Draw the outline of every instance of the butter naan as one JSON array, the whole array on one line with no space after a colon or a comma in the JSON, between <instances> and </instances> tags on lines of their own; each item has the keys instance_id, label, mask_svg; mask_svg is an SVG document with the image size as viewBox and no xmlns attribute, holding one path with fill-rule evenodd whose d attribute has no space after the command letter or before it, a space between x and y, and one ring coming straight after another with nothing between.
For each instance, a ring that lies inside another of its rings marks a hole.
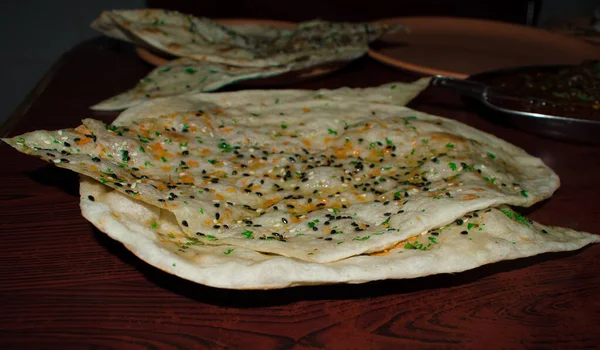
<instances>
[{"instance_id":1,"label":"butter naan","mask_svg":"<svg viewBox=\"0 0 600 350\"><path fill-rule=\"evenodd\" d=\"M35 132L5 140L20 151L41 157L60 166L91 177L128 196L172 213L182 233L207 245L230 245L307 261L327 263L362 254L382 251L420 233L449 223L471 211L505 204L527 206L550 196L559 186L558 176L539 159L506 142L456 121L419 112L402 106L425 86L426 79L413 84L393 83L374 88L307 91L247 91L212 94L199 94L155 101L128 110L111 125L87 118L78 129ZM160 221L145 222L148 227L160 226Z\"/></svg>"}]
</instances>

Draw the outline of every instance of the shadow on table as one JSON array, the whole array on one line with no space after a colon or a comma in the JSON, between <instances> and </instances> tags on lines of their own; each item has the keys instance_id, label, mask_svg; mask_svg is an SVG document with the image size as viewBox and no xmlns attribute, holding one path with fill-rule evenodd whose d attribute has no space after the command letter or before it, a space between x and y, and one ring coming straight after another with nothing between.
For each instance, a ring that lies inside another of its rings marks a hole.
<instances>
[{"instance_id":1,"label":"shadow on table","mask_svg":"<svg viewBox=\"0 0 600 350\"><path fill-rule=\"evenodd\" d=\"M28 171L24 173L26 177L28 177L36 182L45 186L54 187L71 196L79 197L79 175L72 171L52 165L47 165L40 168L38 168L32 171Z\"/></svg>"},{"instance_id":2,"label":"shadow on table","mask_svg":"<svg viewBox=\"0 0 600 350\"><path fill-rule=\"evenodd\" d=\"M397 294L408 294L426 290L449 288L474 282L480 279L500 273L509 271L513 271L546 261L569 257L582 251L551 253L516 260L499 262L456 274L442 274L412 279L376 281L363 284L344 284L297 287L273 290L234 290L214 288L198 284L164 272L146 263L127 250L122 244L113 240L103 233L94 229L97 240L102 245L110 252L121 258L124 262L133 266L140 272L144 274L149 281L165 289L194 300L223 307L248 308L279 306L307 300L343 300L378 297Z\"/></svg>"}]
</instances>

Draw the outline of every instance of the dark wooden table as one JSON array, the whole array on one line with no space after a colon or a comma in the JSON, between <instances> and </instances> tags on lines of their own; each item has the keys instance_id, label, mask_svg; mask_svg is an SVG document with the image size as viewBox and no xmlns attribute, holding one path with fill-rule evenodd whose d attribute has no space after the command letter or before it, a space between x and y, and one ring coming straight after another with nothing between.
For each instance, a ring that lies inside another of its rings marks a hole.
<instances>
[{"instance_id":1,"label":"dark wooden table","mask_svg":"<svg viewBox=\"0 0 600 350\"><path fill-rule=\"evenodd\" d=\"M600 244L570 253L550 254L486 266L464 273L407 280L375 282L362 285L341 285L268 291L227 291L196 285L153 268L132 255L124 247L97 230L79 214L77 175L24 155L2 144L0 154L3 163L0 178L0 347L17 348L185 348L212 347L329 349L342 348L579 348L600 346ZM111 121L117 113L93 113L88 106L128 88L152 68L134 55L131 47L101 38L79 45L62 57L2 129L2 137L39 129L75 127L82 118L91 117ZM522 211L534 220L596 233L600 232L600 147L577 145L546 139L492 123L466 107L458 96L443 91L426 91L411 107L456 119L499 136L544 159L562 178L562 187L552 199ZM364 58L329 76L289 86L296 88L371 86L394 80L409 81L417 77Z\"/></svg>"}]
</instances>

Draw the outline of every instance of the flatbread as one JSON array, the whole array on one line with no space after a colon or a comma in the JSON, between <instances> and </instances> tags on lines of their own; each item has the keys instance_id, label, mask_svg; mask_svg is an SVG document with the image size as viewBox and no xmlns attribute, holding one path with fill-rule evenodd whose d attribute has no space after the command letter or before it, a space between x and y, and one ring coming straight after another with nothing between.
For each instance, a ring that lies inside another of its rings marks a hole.
<instances>
[{"instance_id":1,"label":"flatbread","mask_svg":"<svg viewBox=\"0 0 600 350\"><path fill-rule=\"evenodd\" d=\"M341 283L358 283L386 279L408 279L436 274L460 272L498 261L521 258L547 252L566 251L578 249L588 244L600 242L598 236L563 228L544 226L526 219L507 207L499 207L468 214L460 219L462 224L454 223L446 227L436 229L402 242L392 249L369 255L360 255L334 262L322 264L275 255L264 254L237 246L212 246L184 235L170 212L153 207L111 189L89 178L83 178L80 187L81 198L80 203L83 216L99 229L121 243L141 259L162 270L194 282L219 288L242 289L272 289L296 286ZM146 223L153 219L162 225L154 229Z\"/></svg>"},{"instance_id":2,"label":"flatbread","mask_svg":"<svg viewBox=\"0 0 600 350\"><path fill-rule=\"evenodd\" d=\"M179 57L186 57L198 60L237 66L257 67L280 66L303 61L305 66L320 64L326 62L345 61L354 59L368 52L368 43L388 32L399 30L403 26L368 23L342 23L319 21L314 21L299 23L296 30L269 28L262 29L254 27L250 30L239 30L219 24L207 18L199 18L174 11L153 9L123 10L105 11L92 23L92 27L108 36L148 46Z\"/></svg>"},{"instance_id":3,"label":"flatbread","mask_svg":"<svg viewBox=\"0 0 600 350\"><path fill-rule=\"evenodd\" d=\"M126 114L114 126L90 119L83 120L84 126L74 130L39 131L4 140L20 151L38 156L59 166L87 175L137 200L171 211L184 234L207 245L230 245L320 263L326 263L387 249L422 232L445 225L472 211L504 204L527 206L549 197L559 186L558 176L540 160L506 142L456 121L426 114L401 106L417 88L406 84L394 83L375 88L308 91L250 91L177 97L139 106L136 115ZM179 107L164 115L153 115L160 104Z\"/></svg>"},{"instance_id":4,"label":"flatbread","mask_svg":"<svg viewBox=\"0 0 600 350\"><path fill-rule=\"evenodd\" d=\"M278 67L255 68L251 67L237 67L183 58L171 61L154 69L132 89L101 102L90 108L94 110L119 110L134 106L148 100L163 97L212 91L232 83L249 79L269 77L287 72L294 68L290 65Z\"/></svg>"}]
</instances>

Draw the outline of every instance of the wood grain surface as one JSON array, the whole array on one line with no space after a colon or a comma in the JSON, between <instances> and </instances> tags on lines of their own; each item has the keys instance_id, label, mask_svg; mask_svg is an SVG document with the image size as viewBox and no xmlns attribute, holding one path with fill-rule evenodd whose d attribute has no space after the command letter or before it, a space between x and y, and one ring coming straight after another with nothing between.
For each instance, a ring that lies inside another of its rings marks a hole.
<instances>
[{"instance_id":1,"label":"wood grain surface","mask_svg":"<svg viewBox=\"0 0 600 350\"><path fill-rule=\"evenodd\" d=\"M574 252L544 255L489 265L463 273L396 281L386 281L357 285L338 285L269 291L230 291L197 285L165 273L146 264L84 220L79 213L77 175L17 152L1 143L0 155L3 159L0 194L0 347L17 349L46 348L148 349L203 348L287 349L456 348L508 349L515 348L595 348L600 342L600 244ZM98 39L79 45L61 59L2 130L2 137L34 130L73 127L86 116L111 121L117 114L91 112L88 107L133 85L152 68L137 57L130 46L106 39ZM503 138L540 157L560 175L563 187L549 200L521 211L534 220L600 234L600 148L541 138L490 122L449 92L429 90L411 104L414 108L456 119ZM301 88L373 86L394 80L409 81L417 77L364 58L329 76L292 86Z\"/></svg>"}]
</instances>

